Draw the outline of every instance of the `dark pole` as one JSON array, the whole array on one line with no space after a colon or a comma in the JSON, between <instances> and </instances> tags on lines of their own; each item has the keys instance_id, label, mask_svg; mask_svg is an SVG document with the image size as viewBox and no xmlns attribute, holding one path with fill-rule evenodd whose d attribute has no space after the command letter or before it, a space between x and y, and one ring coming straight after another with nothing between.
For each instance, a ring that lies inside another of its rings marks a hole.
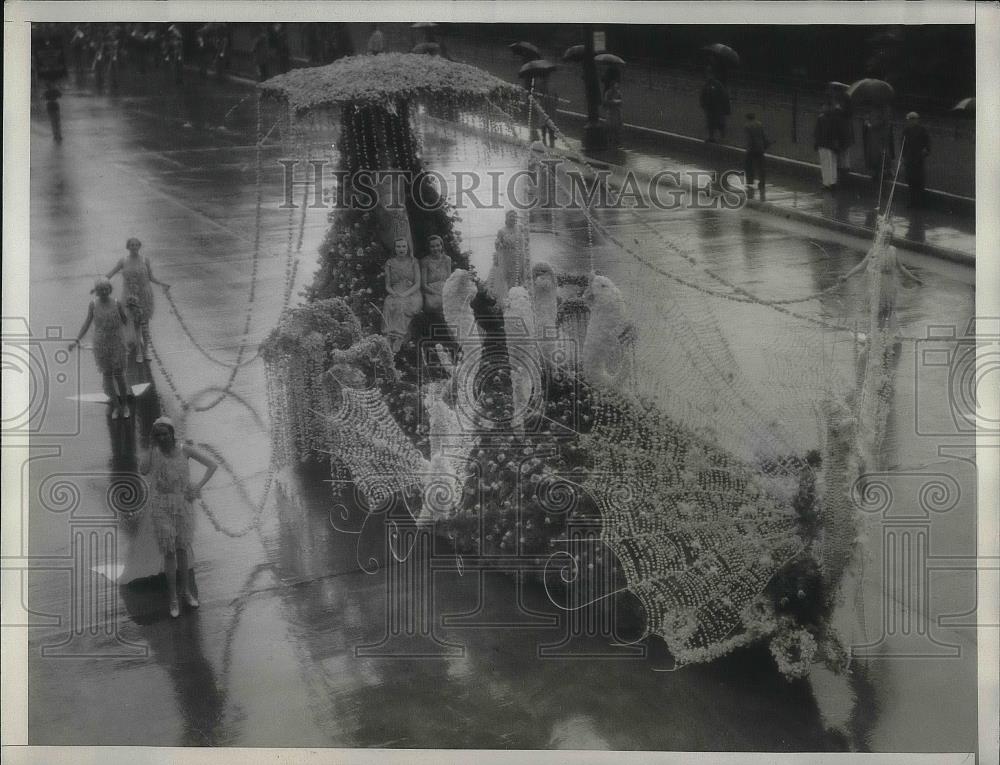
<instances>
[{"instance_id":1,"label":"dark pole","mask_svg":"<svg viewBox=\"0 0 1000 765\"><path fill-rule=\"evenodd\" d=\"M594 60L595 56L592 25L584 25L585 36L584 47L583 74L587 105L588 120L584 130L583 147L584 151L600 151L606 149L606 135L600 120L600 113L601 95L596 64Z\"/></svg>"}]
</instances>

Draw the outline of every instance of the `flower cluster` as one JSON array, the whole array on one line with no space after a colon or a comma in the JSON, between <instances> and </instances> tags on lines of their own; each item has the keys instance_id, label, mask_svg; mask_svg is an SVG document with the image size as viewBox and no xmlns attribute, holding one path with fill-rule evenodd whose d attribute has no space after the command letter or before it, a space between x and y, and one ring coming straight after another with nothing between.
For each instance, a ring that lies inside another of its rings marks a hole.
<instances>
[{"instance_id":1,"label":"flower cluster","mask_svg":"<svg viewBox=\"0 0 1000 765\"><path fill-rule=\"evenodd\" d=\"M781 630L770 640L769 647L772 654L781 673L788 679L806 677L817 653L818 645L814 636L806 629L792 627L790 622L786 622Z\"/></svg>"}]
</instances>

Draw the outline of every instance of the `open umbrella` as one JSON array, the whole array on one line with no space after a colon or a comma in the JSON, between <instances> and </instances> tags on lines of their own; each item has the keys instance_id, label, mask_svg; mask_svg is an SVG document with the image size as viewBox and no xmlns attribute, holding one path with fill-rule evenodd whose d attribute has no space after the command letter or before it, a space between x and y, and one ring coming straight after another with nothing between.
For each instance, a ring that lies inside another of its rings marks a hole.
<instances>
[{"instance_id":1,"label":"open umbrella","mask_svg":"<svg viewBox=\"0 0 1000 765\"><path fill-rule=\"evenodd\" d=\"M710 53L728 65L733 66L740 66L740 58L736 51L724 44L720 43L715 43L702 48L706 51Z\"/></svg>"},{"instance_id":2,"label":"open umbrella","mask_svg":"<svg viewBox=\"0 0 1000 765\"><path fill-rule=\"evenodd\" d=\"M881 106L890 103L894 98L895 94L894 90L890 84L882 80L870 78L865 78L854 83L847 89L847 94L854 103L860 103L875 106Z\"/></svg>"},{"instance_id":3,"label":"open umbrella","mask_svg":"<svg viewBox=\"0 0 1000 765\"><path fill-rule=\"evenodd\" d=\"M520 56L527 61L543 58L537 46L529 42L522 41L516 42L508 46L511 51L516 55Z\"/></svg>"},{"instance_id":4,"label":"open umbrella","mask_svg":"<svg viewBox=\"0 0 1000 765\"><path fill-rule=\"evenodd\" d=\"M434 22L418 22L411 25L411 29L426 29L433 28L439 26Z\"/></svg>"},{"instance_id":5,"label":"open umbrella","mask_svg":"<svg viewBox=\"0 0 1000 765\"><path fill-rule=\"evenodd\" d=\"M850 85L842 82L836 81L829 81L827 85L828 90L839 92L846 91L850 89Z\"/></svg>"},{"instance_id":6,"label":"open umbrella","mask_svg":"<svg viewBox=\"0 0 1000 765\"><path fill-rule=\"evenodd\" d=\"M546 75L556 69L557 65L544 59L538 59L524 64L520 69L518 75L522 77L539 74Z\"/></svg>"},{"instance_id":7,"label":"open umbrella","mask_svg":"<svg viewBox=\"0 0 1000 765\"><path fill-rule=\"evenodd\" d=\"M599 64L619 66L625 66L625 61L616 55L608 53L601 53L594 56L594 61Z\"/></svg>"},{"instance_id":8,"label":"open umbrella","mask_svg":"<svg viewBox=\"0 0 1000 765\"><path fill-rule=\"evenodd\" d=\"M585 54L585 45L580 44L569 47L563 54L562 59L565 62L575 62L582 61Z\"/></svg>"},{"instance_id":9,"label":"open umbrella","mask_svg":"<svg viewBox=\"0 0 1000 765\"><path fill-rule=\"evenodd\" d=\"M415 45L411 52L415 54L421 54L438 55L440 52L440 44L433 42L425 42Z\"/></svg>"},{"instance_id":10,"label":"open umbrella","mask_svg":"<svg viewBox=\"0 0 1000 765\"><path fill-rule=\"evenodd\" d=\"M959 113L962 116L974 116L976 108L976 98L964 98L957 103L950 111L955 113Z\"/></svg>"}]
</instances>

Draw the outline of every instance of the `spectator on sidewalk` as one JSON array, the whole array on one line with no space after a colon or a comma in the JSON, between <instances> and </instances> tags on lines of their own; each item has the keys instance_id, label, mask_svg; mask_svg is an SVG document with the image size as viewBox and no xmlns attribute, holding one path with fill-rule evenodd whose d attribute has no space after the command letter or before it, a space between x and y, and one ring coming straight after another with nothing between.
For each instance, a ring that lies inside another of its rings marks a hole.
<instances>
[{"instance_id":1,"label":"spectator on sidewalk","mask_svg":"<svg viewBox=\"0 0 1000 765\"><path fill-rule=\"evenodd\" d=\"M765 201L765 153L770 145L762 123L756 119L756 114L751 112L746 114L746 123L745 127L746 139L745 169L747 194L750 199L754 198L754 184L756 179L761 201Z\"/></svg>"},{"instance_id":2,"label":"spectator on sidewalk","mask_svg":"<svg viewBox=\"0 0 1000 765\"><path fill-rule=\"evenodd\" d=\"M63 139L61 129L61 115L59 102L58 100L62 94L52 81L47 85L44 95L46 103L46 108L49 118L52 130L53 140L57 143L61 143Z\"/></svg>"},{"instance_id":3,"label":"spectator on sidewalk","mask_svg":"<svg viewBox=\"0 0 1000 765\"><path fill-rule=\"evenodd\" d=\"M837 173L837 156L838 145L836 125L832 111L828 105L824 104L817 118L814 133L814 150L818 151L823 186L824 190L831 190L836 186L838 178Z\"/></svg>"},{"instance_id":4,"label":"spectator on sidewalk","mask_svg":"<svg viewBox=\"0 0 1000 765\"><path fill-rule=\"evenodd\" d=\"M863 125L863 146L866 168L871 178L876 191L880 190L883 179L883 171L891 179L892 173L892 163L895 158L894 139L891 122L889 118L888 107L883 107L869 114Z\"/></svg>"},{"instance_id":5,"label":"spectator on sidewalk","mask_svg":"<svg viewBox=\"0 0 1000 765\"><path fill-rule=\"evenodd\" d=\"M725 119L730 113L730 102L727 90L722 82L717 77L714 70L711 66L706 68L706 81L700 95L700 104L706 116L708 135L706 142L716 142L724 137L725 131Z\"/></svg>"},{"instance_id":6,"label":"spectator on sidewalk","mask_svg":"<svg viewBox=\"0 0 1000 765\"><path fill-rule=\"evenodd\" d=\"M252 59L257 71L258 82L262 82L268 78L268 46L267 31L262 27L254 39L252 46Z\"/></svg>"},{"instance_id":7,"label":"spectator on sidewalk","mask_svg":"<svg viewBox=\"0 0 1000 765\"><path fill-rule=\"evenodd\" d=\"M623 122L622 109L623 100L619 80L613 79L609 84L604 94L603 100L608 126L609 148L617 148L621 146L621 139Z\"/></svg>"},{"instance_id":8,"label":"spectator on sidewalk","mask_svg":"<svg viewBox=\"0 0 1000 765\"><path fill-rule=\"evenodd\" d=\"M903 131L901 150L907 183L909 187L909 205L911 209L922 207L924 202L925 180L925 161L930 152L930 139L927 129L921 124L919 115L915 112L909 112L906 118L906 126Z\"/></svg>"},{"instance_id":9,"label":"spectator on sidewalk","mask_svg":"<svg viewBox=\"0 0 1000 765\"><path fill-rule=\"evenodd\" d=\"M853 117L848 99L838 99L834 104L832 111L838 145L836 158L838 182L846 180L850 173L850 150L856 141L853 128Z\"/></svg>"},{"instance_id":10,"label":"spectator on sidewalk","mask_svg":"<svg viewBox=\"0 0 1000 765\"><path fill-rule=\"evenodd\" d=\"M368 40L367 45L367 53L370 55L375 55L383 53L385 49L385 43L384 36L379 25L375 25L374 30Z\"/></svg>"},{"instance_id":11,"label":"spectator on sidewalk","mask_svg":"<svg viewBox=\"0 0 1000 765\"><path fill-rule=\"evenodd\" d=\"M555 132L556 126L554 120L558 107L558 94L554 92L548 91L544 96L542 100L542 107L545 112L541 130L541 136L543 144L551 147L555 147Z\"/></svg>"},{"instance_id":12,"label":"spectator on sidewalk","mask_svg":"<svg viewBox=\"0 0 1000 765\"><path fill-rule=\"evenodd\" d=\"M277 61L278 71L282 74L287 73L291 68L291 52L289 39L287 30L284 24L278 23L272 26L270 32L270 46L274 49Z\"/></svg>"}]
</instances>

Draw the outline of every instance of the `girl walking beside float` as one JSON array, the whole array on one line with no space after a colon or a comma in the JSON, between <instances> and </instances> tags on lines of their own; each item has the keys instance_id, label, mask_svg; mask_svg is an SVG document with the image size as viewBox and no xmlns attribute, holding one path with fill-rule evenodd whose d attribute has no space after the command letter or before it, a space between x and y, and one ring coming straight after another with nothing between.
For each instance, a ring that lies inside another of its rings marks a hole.
<instances>
[{"instance_id":1,"label":"girl walking beside float","mask_svg":"<svg viewBox=\"0 0 1000 765\"><path fill-rule=\"evenodd\" d=\"M92 292L96 297L90 302L87 315L76 339L69 344L69 351L75 350L93 323L94 329L93 349L95 361L102 375L104 388L113 407L111 419L129 418L131 414L127 401L129 392L124 375L126 352L123 332L127 321L127 316L119 302L111 297L113 287L108 279L102 278L96 280Z\"/></svg>"},{"instance_id":2,"label":"girl walking beside float","mask_svg":"<svg viewBox=\"0 0 1000 765\"><path fill-rule=\"evenodd\" d=\"M123 284L122 295L127 304L132 297L136 298L137 308L136 313L141 323L136 329L140 329L144 343L148 343L149 333L149 320L153 317L154 301L151 284L156 284L168 290L171 286L154 278L149 259L140 255L141 243L137 238L132 237L127 240L126 246L129 254L121 259L107 275L109 280L121 271Z\"/></svg>"},{"instance_id":3,"label":"girl walking beside float","mask_svg":"<svg viewBox=\"0 0 1000 765\"><path fill-rule=\"evenodd\" d=\"M179 596L190 608L197 608L200 604L193 592L193 584L190 567L190 553L194 531L194 516L193 501L200 497L201 490L214 474L218 466L212 459L189 444L178 445L173 422L167 417L161 417L154 422L151 431L152 447L142 458L139 467L141 473L149 476L151 518L159 550L163 557L168 590L170 615L175 618L179 616L180 610ZM200 481L191 483L188 459L194 460L207 468ZM179 593L177 571L181 571Z\"/></svg>"}]
</instances>

